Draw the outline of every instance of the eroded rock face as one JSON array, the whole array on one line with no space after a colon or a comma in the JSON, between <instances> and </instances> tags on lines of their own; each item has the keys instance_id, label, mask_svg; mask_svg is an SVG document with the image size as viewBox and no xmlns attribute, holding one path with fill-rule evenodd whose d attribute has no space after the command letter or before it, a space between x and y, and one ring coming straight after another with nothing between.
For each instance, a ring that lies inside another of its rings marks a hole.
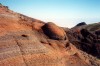
<instances>
[{"instance_id":1,"label":"eroded rock face","mask_svg":"<svg viewBox=\"0 0 100 66\"><path fill-rule=\"evenodd\" d=\"M100 61L96 58L87 54L86 53L79 50L72 44L70 43L68 39L64 40L62 40L62 39L65 39L65 35L66 35L64 31L59 27L52 23L49 23L45 24L45 23L35 19L13 12L13 15L11 12L7 12L7 13L1 10L0 9L1 13L0 11L1 18L0 16L0 66L98 66L100 65ZM52 33L48 35L47 34L43 32L45 30L46 30ZM61 40L54 40L55 39L61 39ZM53 38L48 38L48 36L51 37ZM2 16L1 14L3 13L3 15ZM57 37L54 36L56 35ZM43 25L43 29L42 27ZM45 29L44 27L45 25Z\"/></svg>"},{"instance_id":2,"label":"eroded rock face","mask_svg":"<svg viewBox=\"0 0 100 66\"><path fill-rule=\"evenodd\" d=\"M66 38L66 34L64 30L53 23L51 22L49 22L45 24L42 28L45 34L51 38L52 39L61 40L65 40Z\"/></svg>"},{"instance_id":3,"label":"eroded rock face","mask_svg":"<svg viewBox=\"0 0 100 66\"><path fill-rule=\"evenodd\" d=\"M77 29L76 31L74 30L69 31L68 36L70 42L72 43L78 48L90 54L92 54L92 55L97 57L100 58L100 50L99 52L100 48L99 49L100 45L99 47L100 42L99 31L100 30L92 32L86 29L81 29L81 30L77 32ZM74 39L71 39L72 38Z\"/></svg>"}]
</instances>

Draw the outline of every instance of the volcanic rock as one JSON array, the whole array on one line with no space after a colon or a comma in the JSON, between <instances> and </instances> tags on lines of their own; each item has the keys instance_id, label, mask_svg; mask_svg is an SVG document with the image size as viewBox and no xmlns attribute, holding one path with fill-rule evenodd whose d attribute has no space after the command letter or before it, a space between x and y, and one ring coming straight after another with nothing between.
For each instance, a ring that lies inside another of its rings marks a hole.
<instances>
[{"instance_id":1,"label":"volcanic rock","mask_svg":"<svg viewBox=\"0 0 100 66\"><path fill-rule=\"evenodd\" d=\"M100 58L100 51L98 50L100 50L99 46L100 42L99 39L100 41L99 35L100 37L99 33L99 29L97 32L97 30L93 32L91 32L91 31L84 28L83 30L81 27L81 29L77 31L76 26L74 30L74 28L70 30L67 34L70 42L76 46L77 48L82 50L90 54L99 58ZM91 28L92 28L92 27L91 26ZM72 38L74 39L71 39Z\"/></svg>"}]
</instances>

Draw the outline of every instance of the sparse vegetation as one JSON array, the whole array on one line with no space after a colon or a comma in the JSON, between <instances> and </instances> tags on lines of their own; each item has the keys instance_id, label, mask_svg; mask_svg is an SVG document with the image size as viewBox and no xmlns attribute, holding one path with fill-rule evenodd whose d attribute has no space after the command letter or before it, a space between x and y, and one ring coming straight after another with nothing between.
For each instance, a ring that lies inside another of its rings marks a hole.
<instances>
[{"instance_id":1,"label":"sparse vegetation","mask_svg":"<svg viewBox=\"0 0 100 66\"><path fill-rule=\"evenodd\" d=\"M95 24L90 24L87 26L85 28L91 31L95 31L100 29L100 23L93 23Z\"/></svg>"}]
</instances>

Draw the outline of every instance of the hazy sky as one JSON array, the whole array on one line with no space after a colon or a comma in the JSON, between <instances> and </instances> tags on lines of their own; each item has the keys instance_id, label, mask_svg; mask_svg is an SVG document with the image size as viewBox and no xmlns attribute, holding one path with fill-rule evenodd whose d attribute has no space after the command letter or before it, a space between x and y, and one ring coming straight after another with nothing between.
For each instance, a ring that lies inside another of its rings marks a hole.
<instances>
[{"instance_id":1,"label":"hazy sky","mask_svg":"<svg viewBox=\"0 0 100 66\"><path fill-rule=\"evenodd\" d=\"M100 0L0 0L0 4L1 2L4 6L5 5L9 6L10 9L16 12L17 12L30 16L34 18L39 19L46 22L53 22L60 26L69 27L71 27L75 25L80 22L84 22L83 21L87 23L89 23L100 22Z\"/></svg>"}]
</instances>

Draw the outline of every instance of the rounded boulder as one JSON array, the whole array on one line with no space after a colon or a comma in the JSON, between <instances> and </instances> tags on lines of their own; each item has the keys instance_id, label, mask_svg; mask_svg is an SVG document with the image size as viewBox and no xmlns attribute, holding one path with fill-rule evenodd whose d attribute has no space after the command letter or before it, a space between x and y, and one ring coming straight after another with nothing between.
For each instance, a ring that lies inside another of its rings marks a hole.
<instances>
[{"instance_id":1,"label":"rounded boulder","mask_svg":"<svg viewBox=\"0 0 100 66\"><path fill-rule=\"evenodd\" d=\"M43 31L49 38L57 40L62 40L66 39L66 34L64 30L62 28L51 22L46 23L43 27L42 26Z\"/></svg>"}]
</instances>

